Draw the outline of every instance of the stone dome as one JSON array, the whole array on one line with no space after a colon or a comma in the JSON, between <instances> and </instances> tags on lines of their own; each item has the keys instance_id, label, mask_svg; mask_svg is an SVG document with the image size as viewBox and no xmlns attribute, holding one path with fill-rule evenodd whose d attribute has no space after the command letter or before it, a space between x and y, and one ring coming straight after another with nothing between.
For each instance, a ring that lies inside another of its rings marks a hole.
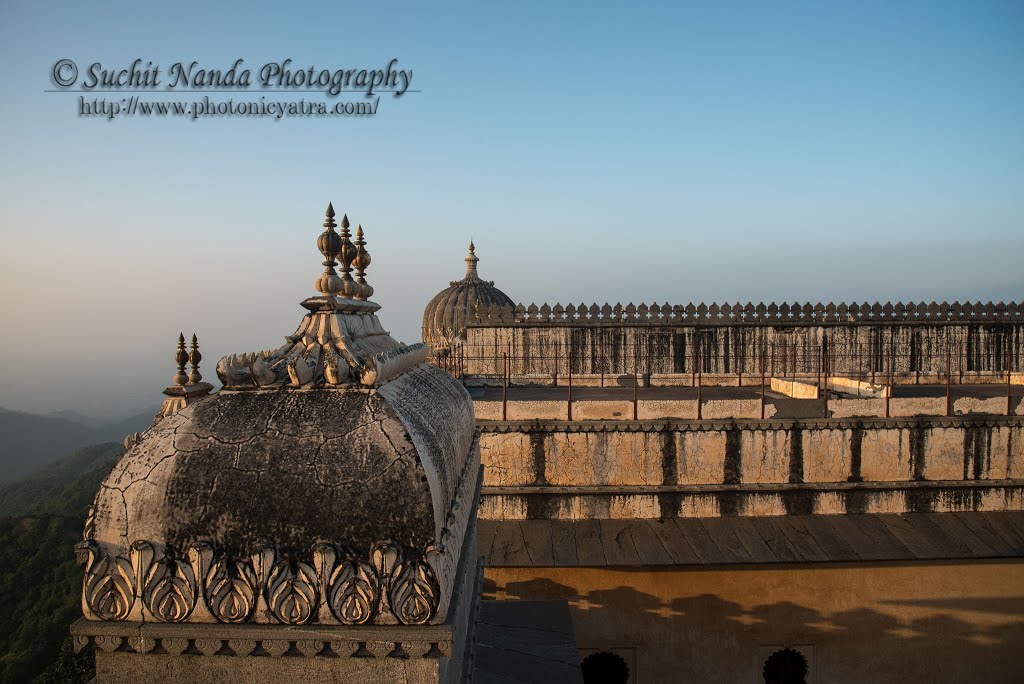
<instances>
[{"instance_id":1,"label":"stone dome","mask_svg":"<svg viewBox=\"0 0 1024 684\"><path fill-rule=\"evenodd\" d=\"M478 258L475 254L475 245L470 241L468 255L465 260L467 265L466 276L461 280L451 282L449 287L435 295L424 309L422 332L423 339L435 353L448 347L465 332L467 317L473 313L478 306L485 307L493 305L506 306L514 306L514 302L491 281L484 281L478 276L477 269Z\"/></svg>"},{"instance_id":2,"label":"stone dome","mask_svg":"<svg viewBox=\"0 0 1024 684\"><path fill-rule=\"evenodd\" d=\"M407 346L394 340L380 325L375 302L341 296L343 292L370 293L362 273L356 282L343 256L343 276L334 273L335 258L349 239L345 218L342 234L320 239L327 268L316 284L321 293L301 303L308 312L280 349L223 357L216 368L224 388L214 394L198 373L199 355L193 340L194 375L186 382L183 337L179 338L179 372L153 427L135 438L97 492L80 549L87 569L82 602L88 620L369 624L382 623L422 624L444 620L467 528L471 525L479 467L472 403L465 389L449 375L426 363L430 350L422 343ZM329 208L325 233L334 233L333 209Z\"/></svg>"},{"instance_id":3,"label":"stone dome","mask_svg":"<svg viewBox=\"0 0 1024 684\"><path fill-rule=\"evenodd\" d=\"M206 541L225 551L248 556L269 543L284 553L304 553L315 542L342 542L368 558L373 544L387 539L408 550L423 550L439 538L473 433L472 414L464 408L462 387L449 376L424 364L375 389L317 389L306 391L284 391L274 388L250 391L224 389L161 420L139 438L103 484L94 509L95 541L126 548L139 539L184 548ZM433 429L442 419L455 422L455 431ZM431 389L422 402L409 403L425 385Z\"/></svg>"}]
</instances>

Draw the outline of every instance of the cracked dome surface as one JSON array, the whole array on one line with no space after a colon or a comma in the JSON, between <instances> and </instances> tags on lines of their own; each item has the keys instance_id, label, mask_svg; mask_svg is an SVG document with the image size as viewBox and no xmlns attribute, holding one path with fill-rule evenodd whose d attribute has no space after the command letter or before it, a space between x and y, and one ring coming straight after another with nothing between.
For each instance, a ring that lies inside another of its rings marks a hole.
<instances>
[{"instance_id":1,"label":"cracked dome surface","mask_svg":"<svg viewBox=\"0 0 1024 684\"><path fill-rule=\"evenodd\" d=\"M439 536L472 443L474 425L469 395L451 376L425 364L375 390L341 389L222 391L159 421L125 454L101 486L94 504L94 537L97 542L126 549L139 538L181 549L205 540L237 553L248 553L270 543L283 551L303 552L317 541L345 544L365 555L374 543L387 539L408 548L422 549Z\"/></svg>"}]
</instances>

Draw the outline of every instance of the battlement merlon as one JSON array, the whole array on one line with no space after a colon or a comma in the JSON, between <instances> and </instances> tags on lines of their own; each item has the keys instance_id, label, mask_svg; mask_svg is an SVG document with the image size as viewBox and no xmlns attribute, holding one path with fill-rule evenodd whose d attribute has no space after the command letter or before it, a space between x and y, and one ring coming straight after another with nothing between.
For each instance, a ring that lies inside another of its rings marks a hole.
<instances>
[{"instance_id":1,"label":"battlement merlon","mask_svg":"<svg viewBox=\"0 0 1024 684\"><path fill-rule=\"evenodd\" d=\"M965 302L933 302L902 303L795 303L699 304L675 305L651 303L603 305L519 304L515 306L499 305L476 307L466 319L467 327L515 325L594 325L598 326L665 325L762 325L783 326L792 325L918 323L934 324L951 323L1021 323L1024 306L1022 302L999 303Z\"/></svg>"}]
</instances>

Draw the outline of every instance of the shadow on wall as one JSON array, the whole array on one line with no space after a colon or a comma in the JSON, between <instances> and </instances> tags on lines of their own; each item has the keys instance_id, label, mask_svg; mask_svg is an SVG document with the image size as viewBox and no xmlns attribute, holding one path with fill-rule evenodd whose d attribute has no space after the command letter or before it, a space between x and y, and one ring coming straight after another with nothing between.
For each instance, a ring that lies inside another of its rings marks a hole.
<instances>
[{"instance_id":1,"label":"shadow on wall","mask_svg":"<svg viewBox=\"0 0 1024 684\"><path fill-rule=\"evenodd\" d=\"M557 599L570 601L579 649L635 650L637 677L629 682L762 682L765 660L775 651L788 646L800 651L809 664L807 683L842 682L1024 682L1024 662L1020 657L1024 643L1024 598L987 598L887 601L883 604L933 610L931 615L908 621L866 608L828 614L790 602L765 603L746 609L737 603L708 594L665 601L627 586L581 593L572 587L546 579L509 583L499 589L492 577L485 580L484 597L490 599ZM1012 622L994 625L976 625L950 613L954 612L1016 617Z\"/></svg>"}]
</instances>

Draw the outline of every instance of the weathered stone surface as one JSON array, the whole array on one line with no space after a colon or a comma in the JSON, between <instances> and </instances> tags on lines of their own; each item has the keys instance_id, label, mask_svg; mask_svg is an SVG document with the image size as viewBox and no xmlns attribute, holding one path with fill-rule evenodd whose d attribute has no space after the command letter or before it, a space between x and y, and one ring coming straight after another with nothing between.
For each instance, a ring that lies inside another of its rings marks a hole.
<instances>
[{"instance_id":1,"label":"weathered stone surface","mask_svg":"<svg viewBox=\"0 0 1024 684\"><path fill-rule=\"evenodd\" d=\"M802 447L802 431L745 431L735 430L724 433L726 451L724 455L727 461L723 466L731 469L717 482L746 483L785 483L791 480L792 459L794 452Z\"/></svg>"},{"instance_id":2,"label":"weathered stone surface","mask_svg":"<svg viewBox=\"0 0 1024 684\"><path fill-rule=\"evenodd\" d=\"M611 400L599 401L577 400L572 404L573 420L591 420L622 419L632 417L633 402Z\"/></svg>"},{"instance_id":3,"label":"weathered stone surface","mask_svg":"<svg viewBox=\"0 0 1024 684\"><path fill-rule=\"evenodd\" d=\"M840 418L874 416L885 416L885 398L870 398L848 399L829 399L829 406L830 416L834 418Z\"/></svg>"},{"instance_id":4,"label":"weathered stone surface","mask_svg":"<svg viewBox=\"0 0 1024 684\"><path fill-rule=\"evenodd\" d=\"M481 519L576 519L615 517L712 516L960 510L1014 510L1022 505L1020 492L1024 478L1023 429L1016 418L930 418L796 421L640 422L483 423L481 442L486 468Z\"/></svg>"},{"instance_id":5,"label":"weathered stone surface","mask_svg":"<svg viewBox=\"0 0 1024 684\"><path fill-rule=\"evenodd\" d=\"M557 433L547 436L545 443L544 479L547 484L558 485L589 484L595 485L614 484L659 484L662 480L661 462L658 454L658 435L647 433L634 433L618 436L607 433Z\"/></svg>"},{"instance_id":6,"label":"weathered stone surface","mask_svg":"<svg viewBox=\"0 0 1024 684\"><path fill-rule=\"evenodd\" d=\"M890 416L896 417L933 416L945 414L945 397L893 397L889 403Z\"/></svg>"},{"instance_id":7,"label":"weathered stone surface","mask_svg":"<svg viewBox=\"0 0 1024 684\"><path fill-rule=\"evenodd\" d=\"M526 459L521 455L529 451L532 438L528 433L520 433L495 434L492 439L480 443L481 458L485 471L484 477L486 482L503 485L526 485L536 483L538 477L536 460Z\"/></svg>"},{"instance_id":8,"label":"weathered stone surface","mask_svg":"<svg viewBox=\"0 0 1024 684\"><path fill-rule=\"evenodd\" d=\"M843 482L848 480L851 475L850 450L850 434L843 430L826 430L802 430L799 435L791 433L791 440L799 439L801 443L799 447L802 470L794 463L795 447L791 444L789 451L790 481L815 482Z\"/></svg>"},{"instance_id":9,"label":"weathered stone surface","mask_svg":"<svg viewBox=\"0 0 1024 684\"><path fill-rule=\"evenodd\" d=\"M471 403L465 390L447 374L438 372L431 366L424 365L381 387L378 391L395 413L421 458L434 503L435 534L440 535L446 524L452 502L466 493L459 491L460 485L467 484L471 488L476 479L476 465L467 465L475 432L475 423ZM468 467L469 471L468 483L461 481ZM468 506L463 506L462 517Z\"/></svg>"},{"instance_id":10,"label":"weathered stone surface","mask_svg":"<svg viewBox=\"0 0 1024 684\"><path fill-rule=\"evenodd\" d=\"M676 453L679 459L678 477L676 481L680 484L720 484L725 476L725 459L726 437L725 433L719 432L700 433L696 432L682 432L672 436L676 442Z\"/></svg>"},{"instance_id":11,"label":"weathered stone surface","mask_svg":"<svg viewBox=\"0 0 1024 684\"><path fill-rule=\"evenodd\" d=\"M637 404L637 419L644 420L675 418L697 419L697 402L684 400L639 400ZM623 412L622 416L605 416L604 419L621 419L631 417L633 408L629 407L628 412Z\"/></svg>"},{"instance_id":12,"label":"weathered stone surface","mask_svg":"<svg viewBox=\"0 0 1024 684\"><path fill-rule=\"evenodd\" d=\"M267 542L293 552L306 549L315 540L342 540L368 553L371 544L387 537L411 548L421 548L435 536L433 506L423 466L400 420L376 391L323 390L316 392L223 392L214 399L200 402L161 422L118 464L103 484L96 503L95 538L98 542L126 546L138 538L183 548L194 542L214 539L228 551L245 555ZM389 494L403 492L402 502Z\"/></svg>"},{"instance_id":13,"label":"weathered stone surface","mask_svg":"<svg viewBox=\"0 0 1024 684\"><path fill-rule=\"evenodd\" d=\"M524 498L516 496L493 495L481 498L479 516L483 519L527 519L527 504Z\"/></svg>"}]
</instances>

